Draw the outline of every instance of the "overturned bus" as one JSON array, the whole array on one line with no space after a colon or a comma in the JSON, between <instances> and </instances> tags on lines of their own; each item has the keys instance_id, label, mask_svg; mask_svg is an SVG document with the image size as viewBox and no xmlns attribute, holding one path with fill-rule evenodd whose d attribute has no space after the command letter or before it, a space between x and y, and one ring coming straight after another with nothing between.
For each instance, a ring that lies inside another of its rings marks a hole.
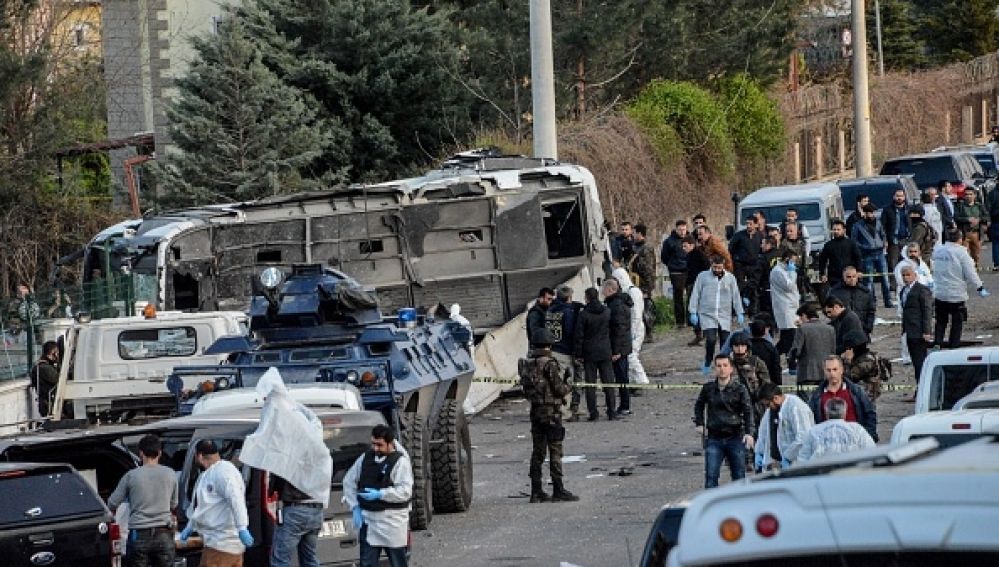
<instances>
[{"instance_id":1,"label":"overturned bus","mask_svg":"<svg viewBox=\"0 0 999 567\"><path fill-rule=\"evenodd\" d=\"M485 150L456 155L422 177L276 197L257 201L192 208L122 222L99 233L84 252L84 282L97 287L126 273L131 287L124 302L149 302L161 309L189 311L246 310L252 295L251 282L267 266L289 270L295 263L322 263L352 275L362 284L377 291L383 309L457 303L478 334L498 328L525 309L540 287L557 285L581 274L584 281L595 282L602 276L606 236L596 183L590 171L580 166L533 158L498 156Z\"/></svg>"}]
</instances>

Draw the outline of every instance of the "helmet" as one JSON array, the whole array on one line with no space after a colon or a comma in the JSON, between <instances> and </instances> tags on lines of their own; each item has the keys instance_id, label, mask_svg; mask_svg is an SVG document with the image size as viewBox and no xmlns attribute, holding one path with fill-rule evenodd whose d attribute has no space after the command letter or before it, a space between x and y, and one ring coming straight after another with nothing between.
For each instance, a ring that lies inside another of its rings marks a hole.
<instances>
[{"instance_id":1,"label":"helmet","mask_svg":"<svg viewBox=\"0 0 999 567\"><path fill-rule=\"evenodd\" d=\"M738 345L742 345L746 346L750 345L749 339L746 333L740 331L733 334L730 341L730 345L733 347Z\"/></svg>"},{"instance_id":2,"label":"helmet","mask_svg":"<svg viewBox=\"0 0 999 567\"><path fill-rule=\"evenodd\" d=\"M539 346L551 346L555 341L553 336L549 329L545 328L541 328L536 330L532 333L531 340L532 345Z\"/></svg>"}]
</instances>

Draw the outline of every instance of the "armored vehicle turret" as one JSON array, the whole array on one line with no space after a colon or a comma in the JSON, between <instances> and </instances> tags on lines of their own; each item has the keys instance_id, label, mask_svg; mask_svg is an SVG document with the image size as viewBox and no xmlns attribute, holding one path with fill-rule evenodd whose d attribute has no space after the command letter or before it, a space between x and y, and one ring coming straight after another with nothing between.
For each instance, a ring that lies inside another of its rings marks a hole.
<instances>
[{"instance_id":1,"label":"armored vehicle turret","mask_svg":"<svg viewBox=\"0 0 999 567\"><path fill-rule=\"evenodd\" d=\"M360 390L365 409L381 411L400 433L400 440L411 456L415 481L411 522L413 529L425 529L433 512L459 512L467 509L472 499L472 465L470 436L462 405L471 383L474 367L469 346L472 331L456 322L418 315L414 308L402 308L393 316L382 315L375 295L344 273L315 264L294 265L288 274L273 266L261 272L250 304L250 333L248 337L226 337L216 342L207 352L229 353L228 363L217 367L177 368L170 382L180 397L197 398L176 390L182 378L198 375L208 378L198 387L201 392L238 387L252 387L271 366L280 370L285 383L350 383ZM342 476L346 469L333 472Z\"/></svg>"}]
</instances>

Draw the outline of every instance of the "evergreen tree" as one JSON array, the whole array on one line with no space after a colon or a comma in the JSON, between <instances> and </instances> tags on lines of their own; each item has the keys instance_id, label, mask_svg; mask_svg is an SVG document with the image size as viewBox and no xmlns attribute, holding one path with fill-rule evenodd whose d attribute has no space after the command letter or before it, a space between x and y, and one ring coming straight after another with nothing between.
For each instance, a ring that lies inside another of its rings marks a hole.
<instances>
[{"instance_id":1,"label":"evergreen tree","mask_svg":"<svg viewBox=\"0 0 999 567\"><path fill-rule=\"evenodd\" d=\"M919 12L920 36L926 43L930 56L935 63L942 64L966 60L996 51L999 32L999 19L996 14L999 9L999 0L915 0L914 4Z\"/></svg>"},{"instance_id":2,"label":"evergreen tree","mask_svg":"<svg viewBox=\"0 0 999 567\"><path fill-rule=\"evenodd\" d=\"M317 164L324 172L349 170L351 181L382 180L414 172L418 166L440 156L451 145L463 143L471 131L468 116L469 92L456 81L456 71L461 54L447 10L413 9L407 0L258 0L245 5L239 13L260 43L265 63L285 81L311 95L319 103L322 117L339 121L346 130L349 153L334 145L325 152Z\"/></svg>"},{"instance_id":3,"label":"evergreen tree","mask_svg":"<svg viewBox=\"0 0 999 567\"><path fill-rule=\"evenodd\" d=\"M890 70L912 70L926 66L927 62L925 42L918 37L918 25L911 2L906 0L880 0L882 36L882 47L885 69ZM876 50L876 26L875 3L867 2L867 28L869 45Z\"/></svg>"},{"instance_id":4,"label":"evergreen tree","mask_svg":"<svg viewBox=\"0 0 999 567\"><path fill-rule=\"evenodd\" d=\"M284 83L262 61L260 50L248 37L239 22L230 18L225 20L216 35L193 40L197 56L186 75L176 83L180 93L167 109L171 136L179 151L166 153L152 168L161 186L162 205L177 206L247 200L303 190L314 186L312 166L319 156L331 151L346 153L349 149L347 135L337 123L317 118L317 104L311 97ZM327 175L326 182L342 181L347 171L343 169Z\"/></svg>"}]
</instances>

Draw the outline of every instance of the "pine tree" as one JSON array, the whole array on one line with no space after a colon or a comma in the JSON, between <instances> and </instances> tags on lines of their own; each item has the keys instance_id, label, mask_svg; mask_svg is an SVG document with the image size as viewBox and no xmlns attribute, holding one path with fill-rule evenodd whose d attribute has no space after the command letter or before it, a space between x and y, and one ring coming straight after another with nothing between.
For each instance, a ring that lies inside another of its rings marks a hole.
<instances>
[{"instance_id":1,"label":"pine tree","mask_svg":"<svg viewBox=\"0 0 999 567\"><path fill-rule=\"evenodd\" d=\"M320 156L329 151L349 152L348 136L338 124L317 118L317 102L298 89L284 83L263 63L260 51L237 20L226 19L216 35L193 40L196 56L187 75L177 81L179 95L167 109L171 124L169 132L179 151L167 153L154 167L154 174L160 184L162 205L175 206L246 200L303 190L315 186L313 165ZM345 169L327 176L326 182L343 181Z\"/></svg>"},{"instance_id":2,"label":"pine tree","mask_svg":"<svg viewBox=\"0 0 999 567\"><path fill-rule=\"evenodd\" d=\"M906 0L880 0L882 36L882 47L885 69L890 70L912 70L926 66L928 62L925 52L925 42L918 37L918 25L911 2ZM867 2L867 28L869 45L876 50L876 19L874 2Z\"/></svg>"},{"instance_id":3,"label":"pine tree","mask_svg":"<svg viewBox=\"0 0 999 567\"><path fill-rule=\"evenodd\" d=\"M940 64L966 60L996 51L999 32L999 18L996 13L999 8L999 0L915 0L914 3L919 13L920 37L924 40L933 61Z\"/></svg>"},{"instance_id":4,"label":"pine tree","mask_svg":"<svg viewBox=\"0 0 999 567\"><path fill-rule=\"evenodd\" d=\"M324 171L341 171L347 168L353 181L382 180L414 172L427 161L439 158L449 145L460 144L470 136L469 93L456 79L456 70L461 53L446 8L432 13L427 8L416 10L405 0L259 0L247 3L238 13L260 42L264 62L287 83L311 95L319 104L322 117L340 122L347 133L348 154L333 146L324 152L317 164Z\"/></svg>"}]
</instances>

